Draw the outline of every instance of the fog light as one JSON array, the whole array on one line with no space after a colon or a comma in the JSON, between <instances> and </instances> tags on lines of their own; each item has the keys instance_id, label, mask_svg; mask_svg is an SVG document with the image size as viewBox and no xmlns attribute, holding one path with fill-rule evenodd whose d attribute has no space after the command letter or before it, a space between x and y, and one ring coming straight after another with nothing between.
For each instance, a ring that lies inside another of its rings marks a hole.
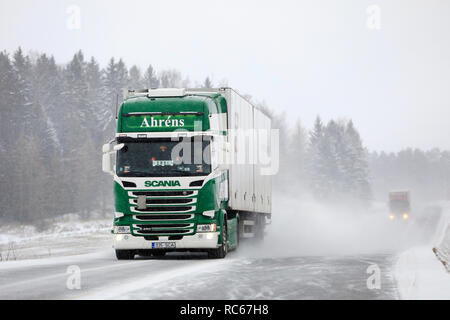
<instances>
[{"instance_id":1,"label":"fog light","mask_svg":"<svg viewBox=\"0 0 450 320\"><path fill-rule=\"evenodd\" d=\"M216 224L201 224L197 225L197 232L215 232L216 230Z\"/></svg>"},{"instance_id":2,"label":"fog light","mask_svg":"<svg viewBox=\"0 0 450 320\"><path fill-rule=\"evenodd\" d=\"M132 233L130 231L130 226L114 226L114 233L117 234L128 234Z\"/></svg>"},{"instance_id":3,"label":"fog light","mask_svg":"<svg viewBox=\"0 0 450 320\"><path fill-rule=\"evenodd\" d=\"M407 220L409 217L410 216L406 213L405 212L402 216L404 220Z\"/></svg>"},{"instance_id":4,"label":"fog light","mask_svg":"<svg viewBox=\"0 0 450 320\"><path fill-rule=\"evenodd\" d=\"M395 216L391 214L389 217L390 220L394 220Z\"/></svg>"}]
</instances>

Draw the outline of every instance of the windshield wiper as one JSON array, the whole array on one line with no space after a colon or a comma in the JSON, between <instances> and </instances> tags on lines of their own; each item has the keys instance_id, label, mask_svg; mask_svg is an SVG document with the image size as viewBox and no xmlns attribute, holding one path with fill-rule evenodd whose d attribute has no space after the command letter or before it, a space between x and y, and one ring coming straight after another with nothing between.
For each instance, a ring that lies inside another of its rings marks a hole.
<instances>
[{"instance_id":1,"label":"windshield wiper","mask_svg":"<svg viewBox=\"0 0 450 320\"><path fill-rule=\"evenodd\" d=\"M189 176L191 175L190 171L188 171L181 169L175 169L174 171L183 175L184 176Z\"/></svg>"},{"instance_id":2,"label":"windshield wiper","mask_svg":"<svg viewBox=\"0 0 450 320\"><path fill-rule=\"evenodd\" d=\"M122 176L133 177L133 176L138 177L156 177L173 176L174 173L178 174L181 176L196 176L200 174L196 172L187 171L183 169L171 168L172 169L168 171L150 172L138 171L134 171L126 173L122 173L121 172ZM207 175L206 172L205 175Z\"/></svg>"},{"instance_id":3,"label":"windshield wiper","mask_svg":"<svg viewBox=\"0 0 450 320\"><path fill-rule=\"evenodd\" d=\"M134 171L126 173L121 173L128 176L133 176L146 177L151 175L152 174L148 172L138 171Z\"/></svg>"}]
</instances>

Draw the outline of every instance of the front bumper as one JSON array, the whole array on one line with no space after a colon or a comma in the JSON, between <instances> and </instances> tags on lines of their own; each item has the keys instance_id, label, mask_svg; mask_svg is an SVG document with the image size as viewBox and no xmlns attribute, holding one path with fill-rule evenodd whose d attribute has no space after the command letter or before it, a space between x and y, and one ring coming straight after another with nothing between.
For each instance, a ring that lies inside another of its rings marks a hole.
<instances>
[{"instance_id":1,"label":"front bumper","mask_svg":"<svg viewBox=\"0 0 450 320\"><path fill-rule=\"evenodd\" d=\"M214 249L218 247L219 232L211 232L209 233L198 233L194 235L189 236L185 236L180 240L168 240L168 237L164 237L160 236L158 241L152 240L145 240L145 238L141 236L136 237L130 234L113 234L113 247L117 250L149 249L152 249L152 243L163 242L176 242L176 249Z\"/></svg>"}]
</instances>

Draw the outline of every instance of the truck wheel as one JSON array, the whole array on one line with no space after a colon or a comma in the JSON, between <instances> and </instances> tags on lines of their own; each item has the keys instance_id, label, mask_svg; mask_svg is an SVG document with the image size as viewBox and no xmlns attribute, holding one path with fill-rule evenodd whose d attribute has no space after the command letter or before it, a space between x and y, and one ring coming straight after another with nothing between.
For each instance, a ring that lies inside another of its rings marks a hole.
<instances>
[{"instance_id":1,"label":"truck wheel","mask_svg":"<svg viewBox=\"0 0 450 320\"><path fill-rule=\"evenodd\" d=\"M262 215L258 215L256 221L256 226L255 239L262 242L264 239L265 221L265 217Z\"/></svg>"},{"instance_id":2,"label":"truck wheel","mask_svg":"<svg viewBox=\"0 0 450 320\"><path fill-rule=\"evenodd\" d=\"M116 250L116 256L118 260L133 260L135 255L135 252L132 250Z\"/></svg>"},{"instance_id":3,"label":"truck wheel","mask_svg":"<svg viewBox=\"0 0 450 320\"><path fill-rule=\"evenodd\" d=\"M240 243L240 236L239 219L237 220L236 241L236 251L239 247Z\"/></svg>"},{"instance_id":4,"label":"truck wheel","mask_svg":"<svg viewBox=\"0 0 450 320\"><path fill-rule=\"evenodd\" d=\"M222 233L223 231L222 238L222 243L220 247L216 249L210 250L208 253L209 258L218 259L224 259L228 252L227 235L227 226L225 216L222 225Z\"/></svg>"}]
</instances>

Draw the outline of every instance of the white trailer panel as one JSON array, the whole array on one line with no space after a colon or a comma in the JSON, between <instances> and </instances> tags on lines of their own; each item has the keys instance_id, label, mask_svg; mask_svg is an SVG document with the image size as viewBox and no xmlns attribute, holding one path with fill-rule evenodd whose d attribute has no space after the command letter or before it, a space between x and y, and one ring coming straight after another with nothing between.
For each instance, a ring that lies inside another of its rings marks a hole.
<instances>
[{"instance_id":1,"label":"white trailer panel","mask_svg":"<svg viewBox=\"0 0 450 320\"><path fill-rule=\"evenodd\" d=\"M271 175L261 175L261 165L258 160L261 153L267 155L270 149L270 139L271 119L259 110L234 90L227 88L222 91L227 101L228 113L228 129L232 130L228 137L229 139L232 163L229 172L229 186L230 190L229 195L229 205L231 209L238 210L265 213L271 213ZM265 152L260 150L261 147L267 150Z\"/></svg>"},{"instance_id":2,"label":"white trailer panel","mask_svg":"<svg viewBox=\"0 0 450 320\"><path fill-rule=\"evenodd\" d=\"M230 189L229 196L229 206L235 210L254 211L254 204L253 199L254 189L254 176L252 160L252 149L254 137L253 130L253 111L254 107L247 101L234 91L230 89L226 89L225 96L227 100L229 129L228 136L230 145L231 159L231 163L229 169L229 185Z\"/></svg>"},{"instance_id":3,"label":"white trailer panel","mask_svg":"<svg viewBox=\"0 0 450 320\"><path fill-rule=\"evenodd\" d=\"M255 204L255 211L263 213L271 213L271 186L272 179L267 169L270 165L270 146L271 138L270 134L271 126L271 119L259 110L255 108L254 111L254 120L255 136L254 141L255 141L253 150L255 159L257 160L254 166L254 182Z\"/></svg>"}]
</instances>

